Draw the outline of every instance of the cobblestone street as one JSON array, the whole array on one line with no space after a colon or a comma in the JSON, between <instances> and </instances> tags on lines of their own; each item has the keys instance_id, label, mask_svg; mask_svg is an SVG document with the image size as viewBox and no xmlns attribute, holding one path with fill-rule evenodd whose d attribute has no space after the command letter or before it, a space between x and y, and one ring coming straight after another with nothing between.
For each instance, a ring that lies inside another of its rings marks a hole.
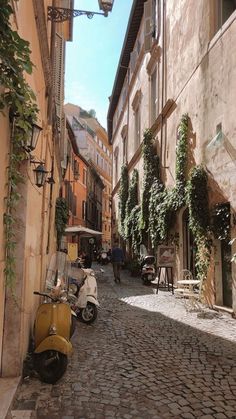
<instances>
[{"instance_id":1,"label":"cobblestone street","mask_svg":"<svg viewBox=\"0 0 236 419\"><path fill-rule=\"evenodd\" d=\"M236 418L236 322L231 317L207 310L203 313L187 312L183 302L168 292L161 291L156 295L153 288L142 286L140 278L131 278L124 271L120 286L114 283L110 266L104 268L106 272L98 277L98 287L100 307L97 320L91 327L78 322L76 331L72 341L74 350L66 373L62 379L54 386L41 383L36 376L25 378L17 392L9 418L16 419L36 418L41 419L93 419L113 418L132 419L196 418L209 419Z\"/></svg>"}]
</instances>

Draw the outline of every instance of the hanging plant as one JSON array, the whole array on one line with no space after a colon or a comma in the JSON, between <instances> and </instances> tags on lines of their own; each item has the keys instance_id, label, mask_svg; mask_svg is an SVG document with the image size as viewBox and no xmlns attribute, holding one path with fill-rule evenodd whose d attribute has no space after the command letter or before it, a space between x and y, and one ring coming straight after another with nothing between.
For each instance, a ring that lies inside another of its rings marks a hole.
<instances>
[{"instance_id":1,"label":"hanging plant","mask_svg":"<svg viewBox=\"0 0 236 419\"><path fill-rule=\"evenodd\" d=\"M129 187L128 194L128 198L126 203L126 207L125 226L125 237L128 238L131 236L131 230L133 222L132 215L132 210L137 204L138 206L138 173L137 169L134 169L132 175L132 176Z\"/></svg>"},{"instance_id":2,"label":"hanging plant","mask_svg":"<svg viewBox=\"0 0 236 419\"><path fill-rule=\"evenodd\" d=\"M207 178L207 174L202 166L196 166L191 171L189 180L187 183L187 202L189 210L189 226L192 232L196 246L196 263L197 275L202 283L206 279L210 261L211 248L210 231L210 217L208 197Z\"/></svg>"},{"instance_id":3,"label":"hanging plant","mask_svg":"<svg viewBox=\"0 0 236 419\"><path fill-rule=\"evenodd\" d=\"M4 272L6 280L6 286L13 289L15 277L15 256L14 254L16 245L15 236L15 226L17 221L16 212L16 207L20 197L18 189L19 184L24 181L20 171L20 164L25 158L25 153L21 147L26 143L31 131L33 122L37 120L38 109L35 103L35 95L25 80L24 76L24 72L31 74L33 65L30 59L30 54L29 43L21 38L16 31L11 29L10 19L13 12L9 0L2 0L0 11L0 85L2 89L0 96L0 110L5 116L10 108L11 126L11 130L9 154L9 160L7 178L8 194L6 198L6 209L3 218L5 237L5 267Z\"/></svg>"},{"instance_id":4,"label":"hanging plant","mask_svg":"<svg viewBox=\"0 0 236 419\"><path fill-rule=\"evenodd\" d=\"M57 198L56 203L55 221L55 225L57 233L57 249L60 250L60 248L61 240L65 232L65 229L68 222L69 216L69 210L67 202L64 198Z\"/></svg>"},{"instance_id":5,"label":"hanging plant","mask_svg":"<svg viewBox=\"0 0 236 419\"><path fill-rule=\"evenodd\" d=\"M128 170L127 165L123 165L121 169L121 176L120 180L119 197L119 233L121 237L125 238L125 225L126 209L126 205L128 198L128 191L129 185Z\"/></svg>"},{"instance_id":6,"label":"hanging plant","mask_svg":"<svg viewBox=\"0 0 236 419\"><path fill-rule=\"evenodd\" d=\"M144 133L143 142L143 146L142 150L143 158L144 176L143 185L143 192L141 208L141 226L144 231L148 231L149 223L149 203L151 196L151 188L153 183L155 179L159 179L159 157L155 154L154 147L154 139L152 133L149 129L146 129Z\"/></svg>"},{"instance_id":7,"label":"hanging plant","mask_svg":"<svg viewBox=\"0 0 236 419\"><path fill-rule=\"evenodd\" d=\"M152 245L154 248L161 243L167 241L169 233L174 224L176 212L186 203L186 195L185 191L186 181L187 151L188 114L183 114L178 130L178 140L176 148L176 170L175 168L176 186L172 189L165 188L160 179L159 172L152 179L152 185L149 191L150 196L149 201L148 215L149 217L149 231Z\"/></svg>"},{"instance_id":8,"label":"hanging plant","mask_svg":"<svg viewBox=\"0 0 236 419\"><path fill-rule=\"evenodd\" d=\"M219 204L215 205L212 211L212 228L215 238L219 240L230 240L230 216L231 218L230 209L230 204L228 203Z\"/></svg>"},{"instance_id":9,"label":"hanging plant","mask_svg":"<svg viewBox=\"0 0 236 419\"><path fill-rule=\"evenodd\" d=\"M187 148L188 142L187 144L188 126L188 118L189 120L188 114L184 114L181 119L178 129L177 136L178 142L177 140L176 153L176 163L175 174L176 184L171 193L171 198L170 196L171 204L172 208L176 211L185 205L186 201L186 196L185 192L186 182L187 157Z\"/></svg>"},{"instance_id":10,"label":"hanging plant","mask_svg":"<svg viewBox=\"0 0 236 419\"><path fill-rule=\"evenodd\" d=\"M131 237L132 247L133 250L135 255L139 255L139 248L142 241L142 236L140 227L141 221L141 207L140 205L136 205L132 210L130 216L130 227L129 225Z\"/></svg>"},{"instance_id":11,"label":"hanging plant","mask_svg":"<svg viewBox=\"0 0 236 419\"><path fill-rule=\"evenodd\" d=\"M159 217L160 213L160 205L164 202L165 198L165 193L164 186L159 179L155 179L152 185L150 190L149 213L149 230L152 247L155 248L163 239L163 234L162 227L163 225L161 217ZM165 228L164 226L164 230L166 230Z\"/></svg>"}]
</instances>

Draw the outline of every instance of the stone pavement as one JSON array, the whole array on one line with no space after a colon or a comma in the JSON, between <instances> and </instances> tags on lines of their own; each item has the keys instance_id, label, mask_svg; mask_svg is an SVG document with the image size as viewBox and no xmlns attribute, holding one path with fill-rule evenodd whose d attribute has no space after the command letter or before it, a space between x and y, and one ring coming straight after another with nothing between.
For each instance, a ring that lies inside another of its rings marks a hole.
<instances>
[{"instance_id":1,"label":"stone pavement","mask_svg":"<svg viewBox=\"0 0 236 419\"><path fill-rule=\"evenodd\" d=\"M206 419L236 418L236 321L227 315L222 315L206 309L203 313L187 312L182 300L176 299L170 292L160 291L157 296L153 288L142 286L140 278L132 278L123 270L121 285L114 284L110 265L98 279L99 300L101 305L97 321L89 326L78 322L76 331L72 341L74 350L67 371L62 379L54 385L43 384L33 375L24 379L18 389L12 409L6 419L28 419L32 418L43 419L162 419L166 418L187 419L197 418Z\"/></svg>"}]
</instances>

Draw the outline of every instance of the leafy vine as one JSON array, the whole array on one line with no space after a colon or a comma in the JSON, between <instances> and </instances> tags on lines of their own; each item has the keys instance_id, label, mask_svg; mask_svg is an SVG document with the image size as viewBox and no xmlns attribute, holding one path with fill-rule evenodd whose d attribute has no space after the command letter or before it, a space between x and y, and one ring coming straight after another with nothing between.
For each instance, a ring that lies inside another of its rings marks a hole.
<instances>
[{"instance_id":1,"label":"leafy vine","mask_svg":"<svg viewBox=\"0 0 236 419\"><path fill-rule=\"evenodd\" d=\"M0 84L1 88L0 101L0 112L5 114L9 111L9 115L11 123L11 131L9 153L9 161L7 178L8 194L6 198L6 209L3 217L5 237L5 267L4 272L7 286L13 290L15 278L15 252L16 244L15 237L16 211L16 206L21 196L18 190L19 184L24 181L20 171L20 164L26 157L22 145L26 144L32 129L32 123L37 121L38 108L35 102L35 95L25 80L24 73L32 74L33 65L30 59L30 52L29 43L21 38L15 30L11 29L10 18L13 11L8 0L2 0L0 11Z\"/></svg>"},{"instance_id":2,"label":"leafy vine","mask_svg":"<svg viewBox=\"0 0 236 419\"><path fill-rule=\"evenodd\" d=\"M176 148L176 167L175 171L176 183L175 187L171 190L164 187L159 175L153 178L150 190L150 195L148 211L149 223L149 232L152 244L154 248L160 243L167 240L168 234L174 223L176 212L185 204L186 200L185 190L186 182L187 152L188 117L188 115L184 114L181 119L178 130L178 140Z\"/></svg>"},{"instance_id":3,"label":"leafy vine","mask_svg":"<svg viewBox=\"0 0 236 419\"><path fill-rule=\"evenodd\" d=\"M141 208L141 226L143 230L148 231L149 223L149 203L151 196L151 188L154 180L159 178L159 158L154 152L154 139L151 130L146 129L144 133L143 142L142 155L143 153L144 178L143 183L143 192Z\"/></svg>"},{"instance_id":4,"label":"leafy vine","mask_svg":"<svg viewBox=\"0 0 236 419\"><path fill-rule=\"evenodd\" d=\"M139 247L141 243L142 239L142 233L140 228L141 220L141 207L140 205L136 205L132 210L130 216L130 220L133 220L130 224L130 231L132 244L132 248L134 252L135 255L139 255Z\"/></svg>"},{"instance_id":5,"label":"leafy vine","mask_svg":"<svg viewBox=\"0 0 236 419\"><path fill-rule=\"evenodd\" d=\"M135 206L138 205L138 173L137 169L134 169L132 175L132 176L129 187L128 194L128 198L126 204L125 226L125 237L128 238L132 235L131 234L132 225L134 221L132 217L133 214L132 211Z\"/></svg>"},{"instance_id":6,"label":"leafy vine","mask_svg":"<svg viewBox=\"0 0 236 419\"><path fill-rule=\"evenodd\" d=\"M207 179L207 174L202 166L196 166L191 171L189 180L188 180L186 189L187 193L187 203L189 210L189 226L192 232L196 246L196 263L197 275L202 284L206 278L210 262L211 249L210 230L210 215L208 198Z\"/></svg>"},{"instance_id":7,"label":"leafy vine","mask_svg":"<svg viewBox=\"0 0 236 419\"><path fill-rule=\"evenodd\" d=\"M125 227L126 207L126 203L128 199L128 191L129 183L128 170L127 165L123 165L121 169L120 187L119 190L119 233L121 237L125 238Z\"/></svg>"},{"instance_id":8,"label":"leafy vine","mask_svg":"<svg viewBox=\"0 0 236 419\"><path fill-rule=\"evenodd\" d=\"M69 208L67 202L64 198L57 198L56 203L55 222L56 229L57 233L57 249L60 250L60 246L62 237L64 234L66 225L67 225L69 217Z\"/></svg>"},{"instance_id":9,"label":"leafy vine","mask_svg":"<svg viewBox=\"0 0 236 419\"><path fill-rule=\"evenodd\" d=\"M230 204L228 203L222 203L220 204L216 204L213 209L212 212L212 228L215 238L219 240L228 240L229 242L230 236L230 216L231 218L230 209Z\"/></svg>"}]
</instances>

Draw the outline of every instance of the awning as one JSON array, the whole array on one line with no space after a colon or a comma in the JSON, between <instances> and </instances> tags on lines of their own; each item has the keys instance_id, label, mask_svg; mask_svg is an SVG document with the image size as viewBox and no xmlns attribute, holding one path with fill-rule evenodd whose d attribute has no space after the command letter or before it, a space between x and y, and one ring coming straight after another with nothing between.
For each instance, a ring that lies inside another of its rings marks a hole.
<instances>
[{"instance_id":1,"label":"awning","mask_svg":"<svg viewBox=\"0 0 236 419\"><path fill-rule=\"evenodd\" d=\"M66 228L65 231L66 234L70 234L77 233L84 237L98 236L102 235L102 232L100 231L93 230L83 226L78 225L80 226L71 226Z\"/></svg>"}]
</instances>

